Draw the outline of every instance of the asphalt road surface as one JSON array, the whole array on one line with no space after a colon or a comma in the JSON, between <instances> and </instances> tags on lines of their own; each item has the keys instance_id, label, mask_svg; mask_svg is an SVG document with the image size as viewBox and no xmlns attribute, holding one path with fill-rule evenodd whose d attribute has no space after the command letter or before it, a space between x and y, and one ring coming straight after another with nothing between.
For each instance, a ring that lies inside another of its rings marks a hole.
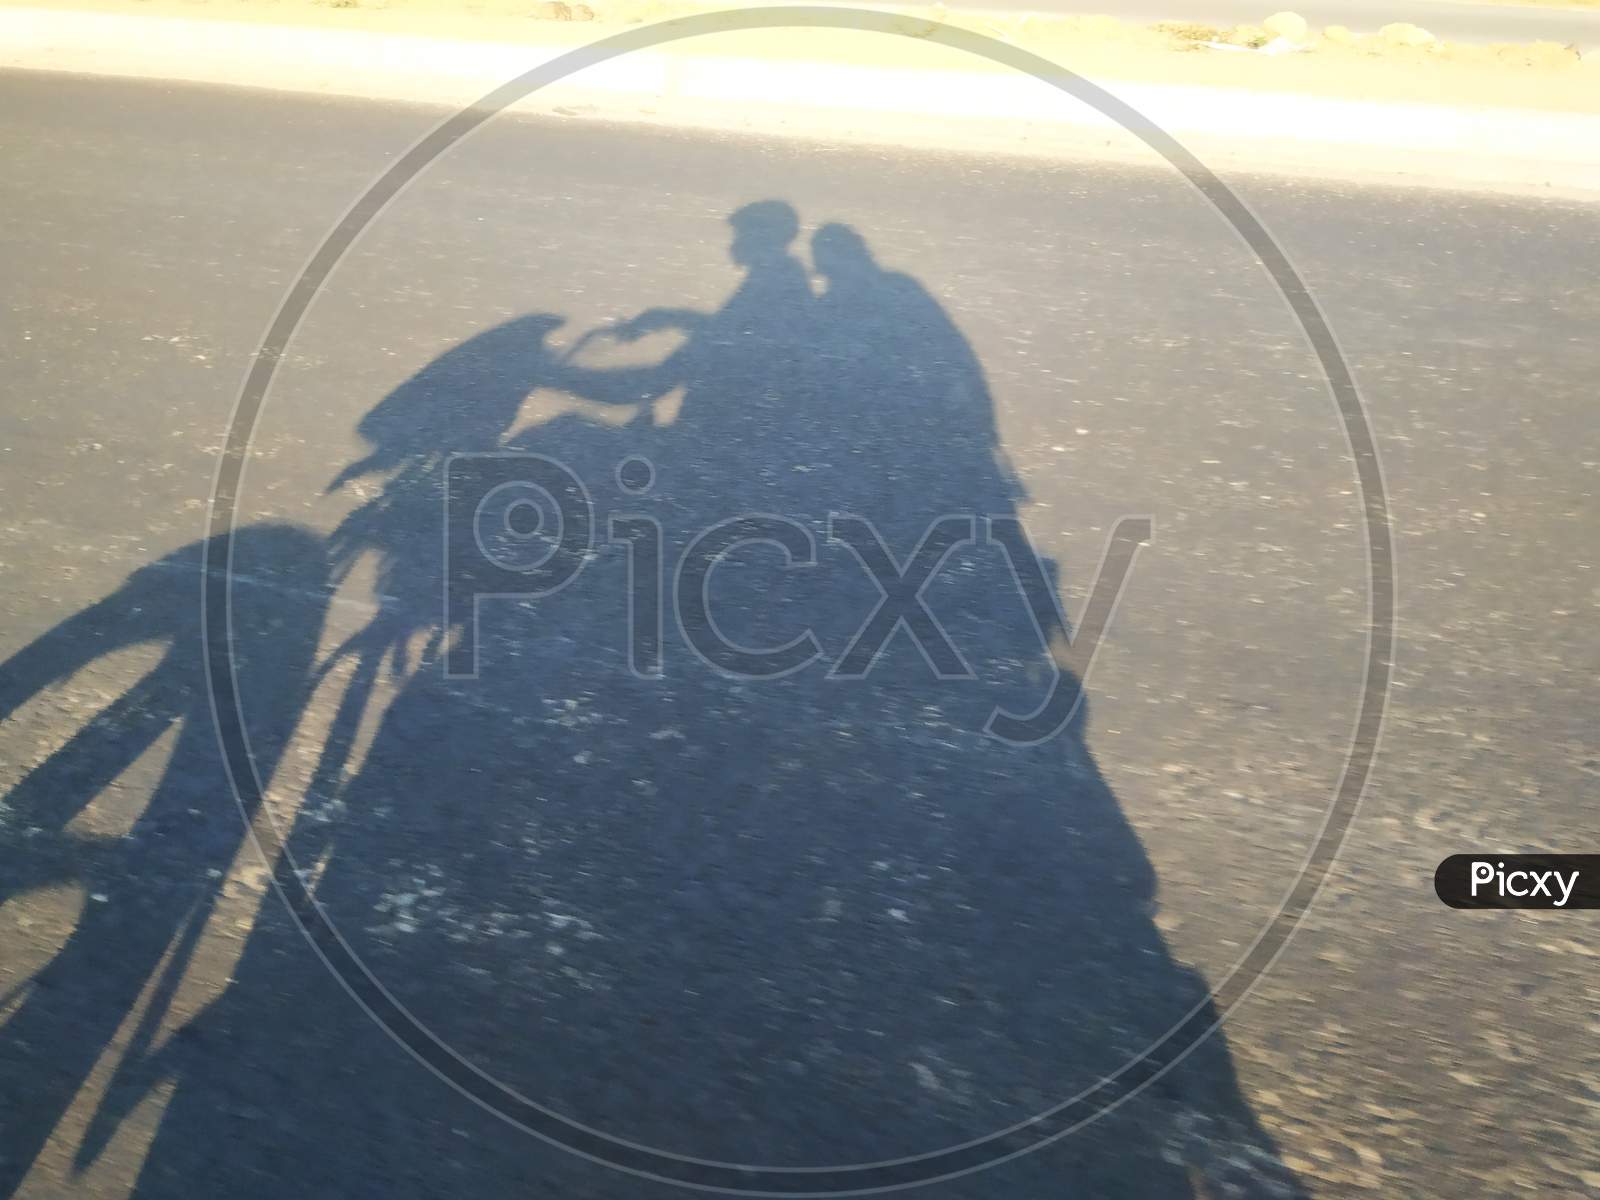
<instances>
[{"instance_id":1,"label":"asphalt road surface","mask_svg":"<svg viewBox=\"0 0 1600 1200\"><path fill-rule=\"evenodd\" d=\"M1600 313L1593 211L1564 203L1248 178L1232 181L1304 274L1363 390L1392 505L1400 616L1390 709L1367 799L1311 913L1248 995L1234 967L1273 920L1324 823L1350 744L1367 643L1363 503L1326 382L1283 300L1228 226L1168 170L916 154L549 120L498 120L432 167L357 243L301 324L253 431L229 565L206 543L208 502L242 375L277 303L339 213L438 116L428 110L197 87L13 73L0 78L4 122L0 580L0 1191L30 1196L670 1196L684 1183L791 1193L913 1183L943 1197L1576 1196L1599 1182L1594 915L1455 912L1432 895L1433 866L1463 850L1592 850L1598 842L1595 330ZM1068 725L1022 745L983 732L997 711L1025 718L1083 657L1110 534L1125 516L1151 519ZM205 673L199 581L208 562L231 598L231 672ZM214 729L253 754L236 801ZM264 866L242 814L284 851ZM869 620L886 590L905 629Z\"/></svg>"},{"instance_id":2,"label":"asphalt road surface","mask_svg":"<svg viewBox=\"0 0 1600 1200\"><path fill-rule=\"evenodd\" d=\"M1600 11L1593 8L1484 3L1467 0L1319 0L1275 7L1250 0L1109 0L1101 5L1077 0L1032 5L1041 11L1107 13L1132 22L1193 21L1229 28L1242 24L1258 24L1274 12L1287 9L1301 14L1314 29L1338 23L1358 32L1373 32L1389 23L1402 21L1419 25L1443 40L1471 43L1506 43L1546 41L1588 49L1600 41ZM979 7L1016 8L1014 0L973 0Z\"/></svg>"}]
</instances>

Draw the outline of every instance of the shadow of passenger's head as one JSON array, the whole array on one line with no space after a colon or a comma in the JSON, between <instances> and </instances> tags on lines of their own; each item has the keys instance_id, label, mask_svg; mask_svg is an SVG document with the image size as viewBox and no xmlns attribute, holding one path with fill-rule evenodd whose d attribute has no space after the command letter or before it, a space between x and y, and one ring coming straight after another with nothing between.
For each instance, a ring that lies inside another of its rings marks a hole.
<instances>
[{"instance_id":1,"label":"shadow of passenger's head","mask_svg":"<svg viewBox=\"0 0 1600 1200\"><path fill-rule=\"evenodd\" d=\"M850 226L836 222L823 225L814 233L811 242L813 263L817 272L833 287L872 274L879 269L864 238Z\"/></svg>"}]
</instances>

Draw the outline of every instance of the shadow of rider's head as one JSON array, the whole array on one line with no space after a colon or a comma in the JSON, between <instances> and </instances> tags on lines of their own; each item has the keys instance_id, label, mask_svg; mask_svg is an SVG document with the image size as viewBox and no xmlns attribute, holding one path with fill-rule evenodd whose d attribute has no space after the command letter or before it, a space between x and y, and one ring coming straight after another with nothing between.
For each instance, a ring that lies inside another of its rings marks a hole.
<instances>
[{"instance_id":1,"label":"shadow of rider's head","mask_svg":"<svg viewBox=\"0 0 1600 1200\"><path fill-rule=\"evenodd\" d=\"M728 220L734 231L729 257L738 265L753 269L772 264L783 259L799 231L798 215L792 206L783 201L767 200L746 205L732 213Z\"/></svg>"}]
</instances>

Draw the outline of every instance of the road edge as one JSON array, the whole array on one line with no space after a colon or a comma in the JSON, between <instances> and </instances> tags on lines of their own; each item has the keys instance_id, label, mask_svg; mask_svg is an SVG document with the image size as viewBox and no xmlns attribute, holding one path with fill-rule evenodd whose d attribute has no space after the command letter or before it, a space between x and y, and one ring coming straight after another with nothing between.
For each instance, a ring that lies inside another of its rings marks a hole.
<instances>
[{"instance_id":1,"label":"road edge","mask_svg":"<svg viewBox=\"0 0 1600 1200\"><path fill-rule=\"evenodd\" d=\"M973 67L887 65L722 53L677 45L640 51L587 70L573 82L513 106L516 111L807 138L1084 160L1152 163L1150 153L1101 115L1018 74ZM1221 169L1600 201L1600 115L1359 100L1238 89L1101 80L1101 84ZM70 10L0 7L0 67L213 84L458 107L573 47L570 40L548 45L449 40L415 35Z\"/></svg>"}]
</instances>

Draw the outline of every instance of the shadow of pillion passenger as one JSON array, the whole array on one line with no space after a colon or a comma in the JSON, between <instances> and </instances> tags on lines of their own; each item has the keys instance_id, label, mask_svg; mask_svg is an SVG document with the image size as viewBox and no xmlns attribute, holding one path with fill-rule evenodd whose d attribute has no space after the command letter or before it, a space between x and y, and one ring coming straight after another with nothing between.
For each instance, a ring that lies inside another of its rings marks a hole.
<instances>
[{"instance_id":1,"label":"shadow of pillion passenger","mask_svg":"<svg viewBox=\"0 0 1600 1200\"><path fill-rule=\"evenodd\" d=\"M1023 491L1006 463L982 366L948 314L915 279L882 268L854 229L826 225L811 246L825 289L815 298L794 250L799 220L785 204L766 202L734 214L734 259L746 274L716 313L657 309L611 330L620 339L670 326L686 340L660 364L611 369L545 361L543 384L647 414L619 428L563 416L499 446L558 462L588 492L596 540L558 582L508 569L446 628L426 589L398 589L398 629L474 644L476 675L456 679L433 657L405 682L336 809L292 831L296 860L323 863L316 903L409 1019L521 1096L519 1117L560 1138L569 1123L674 1155L781 1168L877 1163L935 1153L1021 1125L993 1156L1033 1141L1028 1121L1113 1077L1174 1026L1211 1024L1205 982L1173 959L1155 926L1153 869L1084 742L1086 720L1024 745L985 734L994 711L1030 712L1059 670L1047 645L1066 629L1058 612L1042 623L984 522L1016 520ZM214 1020L242 1061L273 1061L258 1090L294 1142L297 1185L309 1194L433 1195L543 1187L580 1168L480 1113L382 1040L366 1042L280 928L260 930ZM943 1185L950 1196L1299 1196L1243 1098L1218 1034L1128 1102L1038 1152ZM435 573L447 516L431 473L397 471L363 538L397 572ZM204 1169L216 1111L203 1086L178 1093L143 1183L149 1197ZM484 445L434 444L427 423L386 465ZM449 497L474 539L492 487ZM495 536L555 537L548 508L517 529L507 509ZM589 1173L583 1194L635 1195L639 1180ZM262 1194L271 1159L255 1148L240 1193ZM675 420L651 419L648 405L681 388ZM796 1190L860 1177L793 1175ZM449 550L492 556L493 538Z\"/></svg>"},{"instance_id":2,"label":"shadow of pillion passenger","mask_svg":"<svg viewBox=\"0 0 1600 1200\"><path fill-rule=\"evenodd\" d=\"M197 965L194 955L219 908L246 834L219 757L201 647L200 574L212 545L199 542L134 572L117 591L38 638L0 667L0 720L43 705L42 732L61 742L26 773L2 799L8 830L18 835L0 840L0 876L7 898L25 906L43 889L66 886L88 901L53 957L0 1003L7 1013L0 1035L0 1077L5 1078L0 1193L10 1195L70 1106L80 1106L68 1175L94 1161L130 1112L158 1083L182 1073L166 1037L193 1013L185 1011L226 985L230 960ZM254 699L247 729L262 776L269 778L306 701L327 595L325 548L320 538L291 526L259 525L234 534L234 550L253 565L232 591L234 668ZM105 662L136 647L155 652L155 664L106 705ZM148 799L120 778L147 754L159 753L170 737L170 754Z\"/></svg>"}]
</instances>

